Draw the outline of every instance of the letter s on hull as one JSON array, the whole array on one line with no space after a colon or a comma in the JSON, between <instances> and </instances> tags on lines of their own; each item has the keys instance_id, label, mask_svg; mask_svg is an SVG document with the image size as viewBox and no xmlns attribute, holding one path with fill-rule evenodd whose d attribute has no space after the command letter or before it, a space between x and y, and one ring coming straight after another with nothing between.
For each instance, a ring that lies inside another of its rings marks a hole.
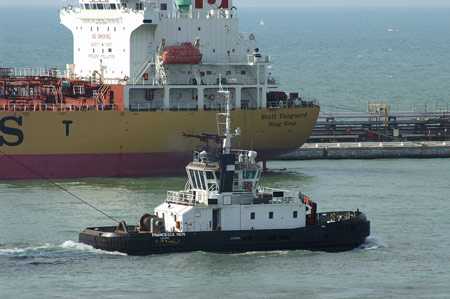
<instances>
[{"instance_id":1,"label":"letter s on hull","mask_svg":"<svg viewBox=\"0 0 450 299\"><path fill-rule=\"evenodd\" d=\"M23 142L24 138L23 132L21 130L7 126L6 122L11 121L12 121L16 122L18 126L22 126L22 117L16 118L18 117L11 116L7 116L9 117L5 117L0 120L0 146L6 145L11 147L20 145ZM14 142L10 142L5 139L4 135L7 135L16 136L17 140Z\"/></svg>"}]
</instances>

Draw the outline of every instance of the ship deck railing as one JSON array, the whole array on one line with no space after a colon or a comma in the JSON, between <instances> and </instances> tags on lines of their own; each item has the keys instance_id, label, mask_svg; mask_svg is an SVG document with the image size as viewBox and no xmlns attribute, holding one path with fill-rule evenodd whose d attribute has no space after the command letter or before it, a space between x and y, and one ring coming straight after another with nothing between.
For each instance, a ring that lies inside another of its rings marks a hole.
<instances>
[{"instance_id":1,"label":"ship deck railing","mask_svg":"<svg viewBox=\"0 0 450 299\"><path fill-rule=\"evenodd\" d=\"M2 68L0 74L0 78L32 78L37 77L52 78L60 79L68 77L66 71L62 72L55 68Z\"/></svg>"},{"instance_id":2,"label":"ship deck railing","mask_svg":"<svg viewBox=\"0 0 450 299\"><path fill-rule=\"evenodd\" d=\"M354 212L355 211L337 211L335 212L317 213L317 223L320 224L324 224L342 221L356 218L358 216L362 213L358 211Z\"/></svg>"},{"instance_id":3,"label":"ship deck railing","mask_svg":"<svg viewBox=\"0 0 450 299\"><path fill-rule=\"evenodd\" d=\"M148 103L144 104L129 104L129 111L142 112L152 112L164 110L173 111L199 111L199 105L189 105L189 104L185 106L179 105L175 107L170 107L167 109L163 108L161 105L157 105L152 103ZM319 107L317 100L301 100L297 101L289 99L290 100L283 101L283 103L271 101L267 103L266 108L273 110L283 109L290 108L304 108ZM209 105L204 105L203 110L206 111L224 111L225 106L221 104L207 104ZM261 108L254 103L250 103L242 101L240 110L256 110ZM235 106L230 110L238 110Z\"/></svg>"},{"instance_id":4,"label":"ship deck railing","mask_svg":"<svg viewBox=\"0 0 450 299\"><path fill-rule=\"evenodd\" d=\"M187 190L185 191L168 191L167 193L167 197L165 202L168 203L180 204L190 206L196 206L199 202L202 196L199 194L194 195L194 194L191 190Z\"/></svg>"},{"instance_id":5,"label":"ship deck railing","mask_svg":"<svg viewBox=\"0 0 450 299\"><path fill-rule=\"evenodd\" d=\"M102 111L123 110L123 105L115 104L101 104L97 105L81 104L51 104L29 103L4 103L0 105L0 111L25 111L23 112L32 111L86 111Z\"/></svg>"},{"instance_id":6,"label":"ship deck railing","mask_svg":"<svg viewBox=\"0 0 450 299\"><path fill-rule=\"evenodd\" d=\"M272 109L297 108L303 108L318 107L319 105L318 101L313 99L308 99L300 98L298 99L291 99L276 101L267 101L267 108Z\"/></svg>"}]
</instances>

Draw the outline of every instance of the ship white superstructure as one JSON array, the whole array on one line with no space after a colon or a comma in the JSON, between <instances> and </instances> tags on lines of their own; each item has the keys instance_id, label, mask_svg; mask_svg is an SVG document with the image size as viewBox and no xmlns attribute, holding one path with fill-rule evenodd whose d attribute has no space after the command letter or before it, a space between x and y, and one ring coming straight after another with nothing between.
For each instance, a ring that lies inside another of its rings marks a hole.
<instances>
[{"instance_id":1,"label":"ship white superstructure","mask_svg":"<svg viewBox=\"0 0 450 299\"><path fill-rule=\"evenodd\" d=\"M269 74L270 56L261 56L254 33L240 33L236 9L232 0L179 0L175 2L166 0L80 0L72 6L68 5L60 12L62 24L72 31L74 38L74 62L68 68L73 78L88 78L110 84L121 84L125 86L124 100L129 109L184 110L188 109L201 110L217 109L223 104L216 96L220 80L230 91L233 109L255 109L267 107L267 89L278 87L278 82ZM164 64L162 58L163 53L169 46L190 43L198 48L203 57L199 64Z\"/></svg>"}]
</instances>

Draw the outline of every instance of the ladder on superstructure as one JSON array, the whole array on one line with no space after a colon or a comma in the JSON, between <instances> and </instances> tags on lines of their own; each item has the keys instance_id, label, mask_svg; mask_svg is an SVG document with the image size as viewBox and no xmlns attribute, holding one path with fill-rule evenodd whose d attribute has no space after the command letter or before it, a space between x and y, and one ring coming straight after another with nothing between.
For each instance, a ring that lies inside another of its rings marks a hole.
<instances>
[{"instance_id":1,"label":"ladder on superstructure","mask_svg":"<svg viewBox=\"0 0 450 299\"><path fill-rule=\"evenodd\" d=\"M162 40L159 46L156 58L156 74L158 82L160 82L161 85L167 85L167 80L165 70L163 64L162 53L164 49L163 45L163 41Z\"/></svg>"},{"instance_id":2,"label":"ladder on superstructure","mask_svg":"<svg viewBox=\"0 0 450 299\"><path fill-rule=\"evenodd\" d=\"M141 78L143 78L144 75L147 70L153 62L153 55L150 55L142 65L140 69L136 72L137 75L133 81L133 85L136 85Z\"/></svg>"},{"instance_id":3,"label":"ladder on superstructure","mask_svg":"<svg viewBox=\"0 0 450 299\"><path fill-rule=\"evenodd\" d=\"M97 92L96 103L101 102L103 104L105 104L105 96L111 85L107 84L102 84L100 88L99 88Z\"/></svg>"}]
</instances>

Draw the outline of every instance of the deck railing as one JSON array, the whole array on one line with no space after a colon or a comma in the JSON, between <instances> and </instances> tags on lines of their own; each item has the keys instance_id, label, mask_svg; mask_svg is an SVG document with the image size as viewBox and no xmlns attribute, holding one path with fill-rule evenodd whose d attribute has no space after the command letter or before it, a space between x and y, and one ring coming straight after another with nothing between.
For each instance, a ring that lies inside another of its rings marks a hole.
<instances>
[{"instance_id":1,"label":"deck railing","mask_svg":"<svg viewBox=\"0 0 450 299\"><path fill-rule=\"evenodd\" d=\"M167 195L166 203L172 203L185 205L194 206L199 203L199 198L196 198L199 196L194 195L193 192L187 191L178 191L180 192L173 191L169 191L168 190Z\"/></svg>"},{"instance_id":2,"label":"deck railing","mask_svg":"<svg viewBox=\"0 0 450 299\"><path fill-rule=\"evenodd\" d=\"M100 105L78 104L49 104L19 103L4 103L0 105L0 111L62 111L85 111L94 110L98 111L119 110L123 110L123 105L112 104L106 105Z\"/></svg>"}]
</instances>

